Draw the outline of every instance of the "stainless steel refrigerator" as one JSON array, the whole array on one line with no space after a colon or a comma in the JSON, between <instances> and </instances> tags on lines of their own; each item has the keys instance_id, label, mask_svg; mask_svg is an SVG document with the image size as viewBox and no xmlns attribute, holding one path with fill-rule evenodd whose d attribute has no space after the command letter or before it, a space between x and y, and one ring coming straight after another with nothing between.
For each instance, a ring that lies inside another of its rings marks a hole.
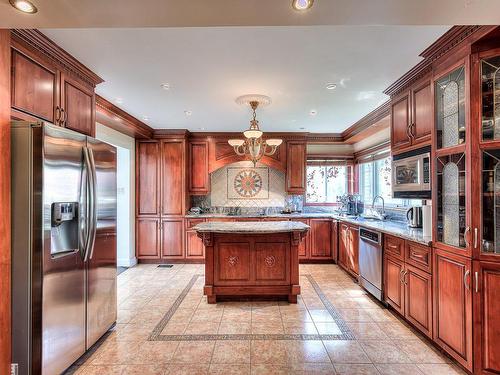
<instances>
[{"instance_id":1,"label":"stainless steel refrigerator","mask_svg":"<svg viewBox=\"0 0 500 375\"><path fill-rule=\"evenodd\" d=\"M108 144L75 132L49 124L24 122L12 122L12 322L13 362L19 365L19 374L38 374L51 375L60 374L90 348L116 321L116 149Z\"/></svg>"}]
</instances>

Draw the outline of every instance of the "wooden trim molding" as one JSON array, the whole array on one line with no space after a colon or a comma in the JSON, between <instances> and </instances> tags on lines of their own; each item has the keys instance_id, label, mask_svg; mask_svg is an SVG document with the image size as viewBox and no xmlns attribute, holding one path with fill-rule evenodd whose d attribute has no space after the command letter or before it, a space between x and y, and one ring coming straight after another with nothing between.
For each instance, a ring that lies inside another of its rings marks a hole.
<instances>
[{"instance_id":1,"label":"wooden trim molding","mask_svg":"<svg viewBox=\"0 0 500 375\"><path fill-rule=\"evenodd\" d=\"M96 95L96 122L100 123L113 129L132 137L142 139L144 138L148 139L153 137L154 130L147 125L116 106L110 102L98 95Z\"/></svg>"},{"instance_id":2,"label":"wooden trim molding","mask_svg":"<svg viewBox=\"0 0 500 375\"><path fill-rule=\"evenodd\" d=\"M190 133L187 129L153 129L153 138L157 139L170 138L182 139L186 139L189 137Z\"/></svg>"},{"instance_id":3,"label":"wooden trim molding","mask_svg":"<svg viewBox=\"0 0 500 375\"><path fill-rule=\"evenodd\" d=\"M12 29L11 32L12 38L20 41L28 45L35 50L41 53L57 65L63 66L63 67L94 87L98 84L105 81L97 75L67 52L47 37L40 31L36 29Z\"/></svg>"},{"instance_id":4,"label":"wooden trim molding","mask_svg":"<svg viewBox=\"0 0 500 375\"><path fill-rule=\"evenodd\" d=\"M11 241L11 216L10 203L11 205L10 190L11 162L10 159L10 129L11 105L10 94L11 48L10 44L11 38L9 29L0 29L0 155L3 155L0 159L0 207L2 207L2 214L0 218L0 326L0 374L10 374L11 352Z\"/></svg>"},{"instance_id":5,"label":"wooden trim molding","mask_svg":"<svg viewBox=\"0 0 500 375\"><path fill-rule=\"evenodd\" d=\"M307 136L307 143L310 144L315 144L336 143L343 143L344 139L342 133L308 133Z\"/></svg>"},{"instance_id":6,"label":"wooden trim molding","mask_svg":"<svg viewBox=\"0 0 500 375\"><path fill-rule=\"evenodd\" d=\"M389 100L384 103L352 125L342 133L342 137L344 142L367 129L371 126L377 122L390 115L391 101Z\"/></svg>"},{"instance_id":7,"label":"wooden trim molding","mask_svg":"<svg viewBox=\"0 0 500 375\"><path fill-rule=\"evenodd\" d=\"M489 26L471 25L467 26L453 26L430 46L422 52L419 56L425 58L382 92L392 97L400 93L408 88L418 80L427 74L432 71L432 65L438 60L452 50L461 46L466 42L471 43L490 32L494 30L497 26Z\"/></svg>"}]
</instances>

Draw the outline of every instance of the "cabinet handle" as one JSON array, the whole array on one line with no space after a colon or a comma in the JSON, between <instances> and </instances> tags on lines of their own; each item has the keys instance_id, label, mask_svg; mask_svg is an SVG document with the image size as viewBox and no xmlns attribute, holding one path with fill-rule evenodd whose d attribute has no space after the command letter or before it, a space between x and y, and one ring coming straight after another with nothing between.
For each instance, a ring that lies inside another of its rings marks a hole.
<instances>
[{"instance_id":1,"label":"cabinet handle","mask_svg":"<svg viewBox=\"0 0 500 375\"><path fill-rule=\"evenodd\" d=\"M56 106L55 113L55 125L59 125L60 118L61 112L61 110L59 106Z\"/></svg>"},{"instance_id":2,"label":"cabinet handle","mask_svg":"<svg viewBox=\"0 0 500 375\"><path fill-rule=\"evenodd\" d=\"M411 136L410 130L411 124L407 126L407 131L406 131L408 139L411 141L412 137Z\"/></svg>"},{"instance_id":3,"label":"cabinet handle","mask_svg":"<svg viewBox=\"0 0 500 375\"><path fill-rule=\"evenodd\" d=\"M415 138L415 122L413 122L410 126L410 133L412 137L413 141Z\"/></svg>"},{"instance_id":4,"label":"cabinet handle","mask_svg":"<svg viewBox=\"0 0 500 375\"><path fill-rule=\"evenodd\" d=\"M475 272L475 292L478 293L478 272Z\"/></svg>"},{"instance_id":5,"label":"cabinet handle","mask_svg":"<svg viewBox=\"0 0 500 375\"><path fill-rule=\"evenodd\" d=\"M470 243L467 239L468 236L470 232L470 228L468 225L465 229L463 236L464 236L464 242L465 242L467 249L470 245Z\"/></svg>"},{"instance_id":6,"label":"cabinet handle","mask_svg":"<svg viewBox=\"0 0 500 375\"><path fill-rule=\"evenodd\" d=\"M423 260L425 259L424 255L420 253L414 252L416 251L411 251L411 257L417 258Z\"/></svg>"},{"instance_id":7,"label":"cabinet handle","mask_svg":"<svg viewBox=\"0 0 500 375\"><path fill-rule=\"evenodd\" d=\"M395 245L388 244L388 247L392 249L398 249L398 247L399 246Z\"/></svg>"},{"instance_id":8,"label":"cabinet handle","mask_svg":"<svg viewBox=\"0 0 500 375\"><path fill-rule=\"evenodd\" d=\"M478 236L478 228L474 228L474 248L477 248Z\"/></svg>"},{"instance_id":9,"label":"cabinet handle","mask_svg":"<svg viewBox=\"0 0 500 375\"><path fill-rule=\"evenodd\" d=\"M400 282L404 284L405 283L403 277L404 279L404 274L405 270L403 268L400 272Z\"/></svg>"},{"instance_id":10,"label":"cabinet handle","mask_svg":"<svg viewBox=\"0 0 500 375\"><path fill-rule=\"evenodd\" d=\"M66 124L67 114L65 110L63 109L65 108L61 108L60 110L61 114L60 124L61 126L65 126Z\"/></svg>"},{"instance_id":11,"label":"cabinet handle","mask_svg":"<svg viewBox=\"0 0 500 375\"><path fill-rule=\"evenodd\" d=\"M470 290L470 286L467 282L467 279L470 273L470 270L467 270L464 275L463 279L464 285L467 290Z\"/></svg>"}]
</instances>

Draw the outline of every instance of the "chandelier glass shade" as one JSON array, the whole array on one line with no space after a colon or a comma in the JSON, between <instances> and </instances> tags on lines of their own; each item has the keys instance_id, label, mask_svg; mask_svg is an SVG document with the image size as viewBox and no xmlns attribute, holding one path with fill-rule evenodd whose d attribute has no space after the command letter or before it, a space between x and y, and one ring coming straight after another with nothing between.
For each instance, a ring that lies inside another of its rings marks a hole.
<instances>
[{"instance_id":1,"label":"chandelier glass shade","mask_svg":"<svg viewBox=\"0 0 500 375\"><path fill-rule=\"evenodd\" d=\"M236 154L242 156L247 156L253 163L255 168L256 163L264 156L269 156L274 154L283 141L280 139L272 139L262 140L263 133L259 128L259 123L256 119L256 110L259 105L268 105L272 102L269 97L261 95L244 95L236 99L237 104L248 104L252 107L253 115L249 129L243 132L245 139L229 139L228 143L233 147Z\"/></svg>"}]
</instances>

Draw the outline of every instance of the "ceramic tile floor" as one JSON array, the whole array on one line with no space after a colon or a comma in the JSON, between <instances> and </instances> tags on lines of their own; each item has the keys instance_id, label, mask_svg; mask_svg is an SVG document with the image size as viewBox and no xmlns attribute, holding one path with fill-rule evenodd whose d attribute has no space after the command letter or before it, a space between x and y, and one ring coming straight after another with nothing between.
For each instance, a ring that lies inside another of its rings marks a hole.
<instances>
[{"instance_id":1,"label":"ceramic tile floor","mask_svg":"<svg viewBox=\"0 0 500 375\"><path fill-rule=\"evenodd\" d=\"M461 370L414 331L372 299L342 271L336 265L300 265L302 294L297 305L290 305L285 302L227 302L209 306L202 294L203 277L194 277L203 273L203 265L180 265L170 268L158 268L154 265L139 265L118 276L118 319L116 327L87 355L79 361L68 373L75 374L192 374L392 374L432 374L438 375L464 374Z\"/></svg>"}]
</instances>

